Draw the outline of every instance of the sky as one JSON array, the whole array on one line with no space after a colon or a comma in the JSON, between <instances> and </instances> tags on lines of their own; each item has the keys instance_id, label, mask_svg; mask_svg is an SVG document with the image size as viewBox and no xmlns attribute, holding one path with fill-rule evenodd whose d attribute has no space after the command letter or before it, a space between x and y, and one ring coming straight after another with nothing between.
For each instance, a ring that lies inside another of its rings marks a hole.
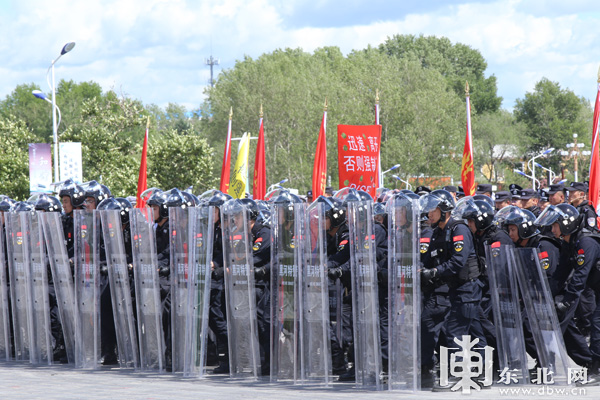
<instances>
[{"instance_id":1,"label":"sky","mask_svg":"<svg viewBox=\"0 0 600 400\"><path fill-rule=\"evenodd\" d=\"M600 6L597 1L577 0L514 0L492 1L444 0L195 0L51 0L0 0L0 100L10 94L18 84L36 83L47 93L46 71L66 42L76 41L75 49L58 60L55 66L56 80L95 81L107 90L164 107L171 102L184 105L189 109L197 108L205 98L204 91L210 80L210 71L204 61L211 55L219 60L215 75L247 56L254 58L279 48L301 48L309 53L322 46L337 46L346 54L353 50L377 45L396 34L433 35L466 44L480 51L489 64L485 74L497 76L498 94L504 98L502 107L511 111L517 99L532 91L536 82L545 77L592 101L596 96L600 51Z\"/></svg>"}]
</instances>

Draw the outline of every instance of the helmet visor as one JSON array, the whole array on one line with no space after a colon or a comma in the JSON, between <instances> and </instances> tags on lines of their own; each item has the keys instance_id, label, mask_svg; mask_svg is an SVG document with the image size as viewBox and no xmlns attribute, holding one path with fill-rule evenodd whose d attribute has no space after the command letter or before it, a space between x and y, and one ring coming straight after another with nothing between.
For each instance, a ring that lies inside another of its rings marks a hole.
<instances>
[{"instance_id":1,"label":"helmet visor","mask_svg":"<svg viewBox=\"0 0 600 400\"><path fill-rule=\"evenodd\" d=\"M550 205L539 215L535 222L535 224L541 227L547 226L551 226L555 222L561 217L568 217L561 210L554 206Z\"/></svg>"}]
</instances>

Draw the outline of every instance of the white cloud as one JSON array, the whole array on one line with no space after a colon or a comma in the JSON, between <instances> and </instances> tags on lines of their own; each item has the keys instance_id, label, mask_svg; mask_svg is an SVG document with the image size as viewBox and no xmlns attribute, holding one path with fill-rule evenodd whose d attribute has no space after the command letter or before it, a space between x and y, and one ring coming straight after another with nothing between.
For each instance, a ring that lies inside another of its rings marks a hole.
<instances>
[{"instance_id":1,"label":"white cloud","mask_svg":"<svg viewBox=\"0 0 600 400\"><path fill-rule=\"evenodd\" d=\"M142 101L162 105L172 102L194 107L203 102L202 89L208 82L210 72L203 62L210 53L221 60L221 68L229 68L246 54L255 57L278 48L301 47L307 52L323 46L339 46L344 53L371 45L376 46L395 33L445 36L454 42L461 42L480 50L488 62L488 73L497 75L500 95L505 97L504 106L509 108L544 75L589 98L595 96L595 83L600 46L595 33L600 23L596 2L577 0L569 7L558 1L538 1L536 8L528 1L513 0L438 6L430 11L391 17L399 14L400 5L389 4L390 13L380 15L377 20L357 25L351 20L341 21L332 14L330 27L315 27L306 11L303 20L295 19L298 11L311 7L316 12L336 8L328 1L240 0L197 1L187 0L88 0L84 2L31 0L27 2L12 2L12 8L0 10L0 51L3 55L0 86L0 96L6 96L19 83L37 82L45 90L45 71L64 43L73 40L77 42L76 48L57 63L56 78L98 82L106 89L114 88ZM349 3L339 2L340 8ZM362 7L370 7L366 0Z\"/></svg>"}]
</instances>

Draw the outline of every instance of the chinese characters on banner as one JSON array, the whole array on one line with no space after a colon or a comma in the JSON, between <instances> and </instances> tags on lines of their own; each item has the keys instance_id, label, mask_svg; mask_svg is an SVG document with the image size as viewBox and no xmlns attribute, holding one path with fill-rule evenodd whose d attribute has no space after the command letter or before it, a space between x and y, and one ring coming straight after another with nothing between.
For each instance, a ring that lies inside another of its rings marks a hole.
<instances>
[{"instance_id":1,"label":"chinese characters on banner","mask_svg":"<svg viewBox=\"0 0 600 400\"><path fill-rule=\"evenodd\" d=\"M354 126L352 125L338 125L338 160L339 182L340 188L345 187L350 187L368 192L371 196L375 197L378 181L379 149L381 138L381 125Z\"/></svg>"},{"instance_id":2,"label":"chinese characters on banner","mask_svg":"<svg viewBox=\"0 0 600 400\"><path fill-rule=\"evenodd\" d=\"M80 142L61 142L59 145L60 180L63 181L68 179L72 179L76 182L83 183L82 170L82 147Z\"/></svg>"},{"instance_id":3,"label":"chinese characters on banner","mask_svg":"<svg viewBox=\"0 0 600 400\"><path fill-rule=\"evenodd\" d=\"M29 144L29 167L30 189L30 193L50 192L50 185L52 182L52 165L51 144L47 143L36 143L34 144Z\"/></svg>"}]
</instances>

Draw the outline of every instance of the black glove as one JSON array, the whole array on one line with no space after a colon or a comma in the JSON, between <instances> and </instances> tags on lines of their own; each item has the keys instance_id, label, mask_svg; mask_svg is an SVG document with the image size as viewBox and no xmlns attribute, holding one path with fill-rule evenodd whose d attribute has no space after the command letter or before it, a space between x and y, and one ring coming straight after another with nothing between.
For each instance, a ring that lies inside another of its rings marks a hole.
<instances>
[{"instance_id":1,"label":"black glove","mask_svg":"<svg viewBox=\"0 0 600 400\"><path fill-rule=\"evenodd\" d=\"M222 267L217 267L219 268L215 268L212 272L212 279L216 280L220 280L223 278L224 274L224 268Z\"/></svg>"},{"instance_id":2,"label":"black glove","mask_svg":"<svg viewBox=\"0 0 600 400\"><path fill-rule=\"evenodd\" d=\"M328 274L329 278L335 281L337 279L341 278L342 276L342 268L340 267L336 267L338 268L329 268L328 270Z\"/></svg>"},{"instance_id":3,"label":"black glove","mask_svg":"<svg viewBox=\"0 0 600 400\"><path fill-rule=\"evenodd\" d=\"M428 269L430 268L425 268L421 270L421 277L422 281L424 281L428 282L433 281L437 274L437 270L436 268Z\"/></svg>"},{"instance_id":4,"label":"black glove","mask_svg":"<svg viewBox=\"0 0 600 400\"><path fill-rule=\"evenodd\" d=\"M561 301L556 303L556 309L559 320L562 320L570 306L570 304L569 302Z\"/></svg>"},{"instance_id":5,"label":"black glove","mask_svg":"<svg viewBox=\"0 0 600 400\"><path fill-rule=\"evenodd\" d=\"M108 274L108 267L105 263L104 265L101 265L99 269L99 272L101 276L107 276Z\"/></svg>"},{"instance_id":6,"label":"black glove","mask_svg":"<svg viewBox=\"0 0 600 400\"><path fill-rule=\"evenodd\" d=\"M254 268L254 276L256 281L260 281L265 280L265 279L267 276L267 272L265 267Z\"/></svg>"},{"instance_id":7,"label":"black glove","mask_svg":"<svg viewBox=\"0 0 600 400\"><path fill-rule=\"evenodd\" d=\"M166 277L168 277L170 274L170 270L169 266L163 266L159 267L159 276Z\"/></svg>"}]
</instances>

